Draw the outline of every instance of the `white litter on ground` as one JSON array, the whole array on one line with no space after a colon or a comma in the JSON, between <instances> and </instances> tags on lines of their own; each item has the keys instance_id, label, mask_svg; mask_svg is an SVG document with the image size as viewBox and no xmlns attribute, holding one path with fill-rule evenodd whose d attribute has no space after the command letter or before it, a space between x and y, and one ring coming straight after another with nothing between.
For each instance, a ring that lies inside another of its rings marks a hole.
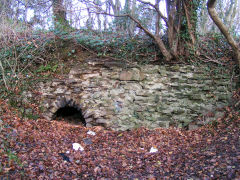
<instances>
[{"instance_id":1,"label":"white litter on ground","mask_svg":"<svg viewBox=\"0 0 240 180\"><path fill-rule=\"evenodd\" d=\"M74 150L75 150L78 151L76 150L84 151L84 148L78 143L73 143L72 145Z\"/></svg>"},{"instance_id":2,"label":"white litter on ground","mask_svg":"<svg viewBox=\"0 0 240 180\"><path fill-rule=\"evenodd\" d=\"M159 152L158 151L158 149L154 147L151 147L150 152L151 153Z\"/></svg>"},{"instance_id":3,"label":"white litter on ground","mask_svg":"<svg viewBox=\"0 0 240 180\"><path fill-rule=\"evenodd\" d=\"M89 130L87 133L89 135L95 136L97 134L94 132Z\"/></svg>"}]
</instances>

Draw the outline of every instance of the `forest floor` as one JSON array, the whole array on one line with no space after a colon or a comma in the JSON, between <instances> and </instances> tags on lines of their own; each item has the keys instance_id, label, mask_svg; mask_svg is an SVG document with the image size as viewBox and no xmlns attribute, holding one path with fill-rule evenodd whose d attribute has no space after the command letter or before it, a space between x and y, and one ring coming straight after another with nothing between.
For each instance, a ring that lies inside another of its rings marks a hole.
<instances>
[{"instance_id":1,"label":"forest floor","mask_svg":"<svg viewBox=\"0 0 240 180\"><path fill-rule=\"evenodd\" d=\"M137 179L150 179L148 180L161 179L240 179L240 118L239 113L228 107L225 108L225 114L223 118L219 118L210 125L191 131L187 131L176 129L161 129L150 130L143 128L121 132L117 132L106 130L100 127L87 128L79 125L72 125L65 122L57 121L48 121L44 119L30 120L32 119L25 120L19 117L16 109L12 108L5 100L0 100L1 113L0 130L0 142L1 146L0 153L0 179ZM72 143L79 143L85 150L73 150ZM31 104L35 111L40 111L35 104ZM158 150L155 152L150 152L151 147ZM87 134L92 130L96 135Z\"/></svg>"},{"instance_id":2,"label":"forest floor","mask_svg":"<svg viewBox=\"0 0 240 180\"><path fill-rule=\"evenodd\" d=\"M137 129L120 132L106 130L101 127L97 127L87 128L80 125L75 125L62 121L50 121L40 118L23 118L16 107L11 106L9 100L0 98L0 179L110 179L128 179L139 180L146 179L150 180L163 179L240 179L240 113L231 107L224 107L225 115L221 118L217 119L210 124L195 130L188 131L179 129L165 129L161 128L150 130L142 127ZM41 112L37 104L33 103L28 105L40 116ZM78 143L83 147L82 151L73 149L73 143ZM240 101L240 90L235 95Z\"/></svg>"}]
</instances>

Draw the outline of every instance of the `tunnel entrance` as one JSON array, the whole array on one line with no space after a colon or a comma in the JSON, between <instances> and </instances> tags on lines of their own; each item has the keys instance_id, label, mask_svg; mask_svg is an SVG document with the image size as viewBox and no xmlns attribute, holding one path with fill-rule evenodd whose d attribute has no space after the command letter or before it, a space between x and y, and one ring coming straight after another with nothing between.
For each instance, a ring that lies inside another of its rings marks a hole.
<instances>
[{"instance_id":1,"label":"tunnel entrance","mask_svg":"<svg viewBox=\"0 0 240 180\"><path fill-rule=\"evenodd\" d=\"M64 106L66 107L59 108L54 115L55 119L54 117L54 120L63 121L65 121L73 124L86 126L86 122L85 119L82 114L81 110L78 110L77 108L69 106Z\"/></svg>"}]
</instances>

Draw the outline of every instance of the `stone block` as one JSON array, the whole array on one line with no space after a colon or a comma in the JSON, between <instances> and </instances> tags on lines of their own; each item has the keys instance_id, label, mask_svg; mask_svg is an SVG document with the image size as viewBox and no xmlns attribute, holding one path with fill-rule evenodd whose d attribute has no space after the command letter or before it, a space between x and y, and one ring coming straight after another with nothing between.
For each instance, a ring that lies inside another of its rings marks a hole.
<instances>
[{"instance_id":1,"label":"stone block","mask_svg":"<svg viewBox=\"0 0 240 180\"><path fill-rule=\"evenodd\" d=\"M109 122L109 120L105 119L98 119L97 118L96 123L101 124L108 124Z\"/></svg>"},{"instance_id":2,"label":"stone block","mask_svg":"<svg viewBox=\"0 0 240 180\"><path fill-rule=\"evenodd\" d=\"M88 124L87 122L86 127L90 128L88 127L93 127L93 125L89 123Z\"/></svg>"},{"instance_id":3,"label":"stone block","mask_svg":"<svg viewBox=\"0 0 240 180\"><path fill-rule=\"evenodd\" d=\"M154 90L166 90L167 88L167 86L161 83L157 83L159 84L147 85L144 87L145 89Z\"/></svg>"},{"instance_id":4,"label":"stone block","mask_svg":"<svg viewBox=\"0 0 240 180\"><path fill-rule=\"evenodd\" d=\"M54 106L55 107L50 108L49 111L49 112L53 114L56 113L59 108Z\"/></svg>"},{"instance_id":5,"label":"stone block","mask_svg":"<svg viewBox=\"0 0 240 180\"><path fill-rule=\"evenodd\" d=\"M189 124L188 126L188 130L194 130L199 128L199 125Z\"/></svg>"},{"instance_id":6,"label":"stone block","mask_svg":"<svg viewBox=\"0 0 240 180\"><path fill-rule=\"evenodd\" d=\"M142 72L138 69L136 68L134 68L128 71L122 71L119 76L119 79L123 81L140 81L144 80L145 76L143 72Z\"/></svg>"},{"instance_id":7,"label":"stone block","mask_svg":"<svg viewBox=\"0 0 240 180\"><path fill-rule=\"evenodd\" d=\"M122 81L128 81L132 80L133 74L132 72L124 71L122 71L119 76L119 79Z\"/></svg>"},{"instance_id":8,"label":"stone block","mask_svg":"<svg viewBox=\"0 0 240 180\"><path fill-rule=\"evenodd\" d=\"M95 115L94 114L94 111L92 110L86 110L86 111L82 113L85 119L90 117L91 116Z\"/></svg>"},{"instance_id":9,"label":"stone block","mask_svg":"<svg viewBox=\"0 0 240 180\"><path fill-rule=\"evenodd\" d=\"M159 121L158 123L159 127L168 128L169 128L170 121Z\"/></svg>"},{"instance_id":10,"label":"stone block","mask_svg":"<svg viewBox=\"0 0 240 180\"><path fill-rule=\"evenodd\" d=\"M89 123L93 121L93 118L86 118L85 121L87 123Z\"/></svg>"}]
</instances>

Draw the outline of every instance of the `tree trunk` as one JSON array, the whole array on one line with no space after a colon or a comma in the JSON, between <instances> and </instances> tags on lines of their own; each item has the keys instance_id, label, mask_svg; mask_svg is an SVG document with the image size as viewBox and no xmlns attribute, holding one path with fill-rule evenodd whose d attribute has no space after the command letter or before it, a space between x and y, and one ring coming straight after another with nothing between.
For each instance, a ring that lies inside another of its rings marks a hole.
<instances>
[{"instance_id":1,"label":"tree trunk","mask_svg":"<svg viewBox=\"0 0 240 180\"><path fill-rule=\"evenodd\" d=\"M103 23L104 31L108 30L107 29L108 19L107 15L103 15L104 19ZM105 12L111 13L110 12L110 7L108 1L106 1L105 4L106 8Z\"/></svg>"},{"instance_id":2,"label":"tree trunk","mask_svg":"<svg viewBox=\"0 0 240 180\"><path fill-rule=\"evenodd\" d=\"M208 17L207 12L208 14L206 7L206 1L204 1L201 8L199 20L199 28L200 28L199 32L202 34L206 34L207 32L208 26L207 28L208 22Z\"/></svg>"},{"instance_id":3,"label":"tree trunk","mask_svg":"<svg viewBox=\"0 0 240 180\"><path fill-rule=\"evenodd\" d=\"M234 2L234 7L232 12L231 17L229 21L229 26L232 30L234 27L233 26L233 22L236 16L237 12L237 8L239 5L238 6L239 2L240 1L236 0Z\"/></svg>"},{"instance_id":4,"label":"tree trunk","mask_svg":"<svg viewBox=\"0 0 240 180\"><path fill-rule=\"evenodd\" d=\"M193 14L192 14L194 10L193 11L193 7L187 7L186 1L185 3L183 0L183 5L185 13L185 15L187 22L188 32L190 36L191 42L192 40L191 44L194 45L196 41L195 36L196 25L195 27L193 27L195 22L192 21L195 21L190 19L193 17Z\"/></svg>"},{"instance_id":5,"label":"tree trunk","mask_svg":"<svg viewBox=\"0 0 240 180\"><path fill-rule=\"evenodd\" d=\"M125 7L127 4L127 13L131 15L131 16L135 16L136 6L136 0L131 1L131 2L128 0L125 1ZM127 18L126 23L128 33L130 36L134 35L134 33L136 26L135 22L130 20L131 19Z\"/></svg>"},{"instance_id":6,"label":"tree trunk","mask_svg":"<svg viewBox=\"0 0 240 180\"><path fill-rule=\"evenodd\" d=\"M62 30L70 27L68 22L66 18L66 10L63 5L63 0L52 0L53 16L54 16L53 21L54 19L54 28L56 29L60 29Z\"/></svg>"},{"instance_id":7,"label":"tree trunk","mask_svg":"<svg viewBox=\"0 0 240 180\"><path fill-rule=\"evenodd\" d=\"M233 49L236 56L236 60L238 64L239 68L240 68L240 49L235 41L229 32L227 28L222 22L220 18L219 18L215 9L216 4L216 0L208 0L207 7L208 7L208 11L210 15L211 18L220 30L227 40L230 45Z\"/></svg>"},{"instance_id":8,"label":"tree trunk","mask_svg":"<svg viewBox=\"0 0 240 180\"><path fill-rule=\"evenodd\" d=\"M200 4L197 2L193 3L192 1L178 0L173 1L171 0L166 0L166 6L168 18L167 31L169 46L172 54L176 59L180 56L188 56L189 52L189 48L193 50L196 42L196 20L197 22L196 14L197 8ZM198 54L197 52L194 53Z\"/></svg>"},{"instance_id":9,"label":"tree trunk","mask_svg":"<svg viewBox=\"0 0 240 180\"><path fill-rule=\"evenodd\" d=\"M159 48L166 60L167 61L169 61L173 59L173 55L167 50L160 36L155 36L154 38Z\"/></svg>"},{"instance_id":10,"label":"tree trunk","mask_svg":"<svg viewBox=\"0 0 240 180\"><path fill-rule=\"evenodd\" d=\"M111 4L113 11L113 12L115 16L116 27L116 31L122 31L123 28L122 27L118 20L119 20L119 17L116 17L120 15L121 8L121 4L120 0L115 0L115 5L113 1L114 0L109 0L110 5Z\"/></svg>"},{"instance_id":11,"label":"tree trunk","mask_svg":"<svg viewBox=\"0 0 240 180\"><path fill-rule=\"evenodd\" d=\"M93 30L93 24L94 26L93 22L94 24L92 14L90 12L90 8L87 8L88 16L88 18L86 22L86 26L88 30Z\"/></svg>"}]
</instances>

